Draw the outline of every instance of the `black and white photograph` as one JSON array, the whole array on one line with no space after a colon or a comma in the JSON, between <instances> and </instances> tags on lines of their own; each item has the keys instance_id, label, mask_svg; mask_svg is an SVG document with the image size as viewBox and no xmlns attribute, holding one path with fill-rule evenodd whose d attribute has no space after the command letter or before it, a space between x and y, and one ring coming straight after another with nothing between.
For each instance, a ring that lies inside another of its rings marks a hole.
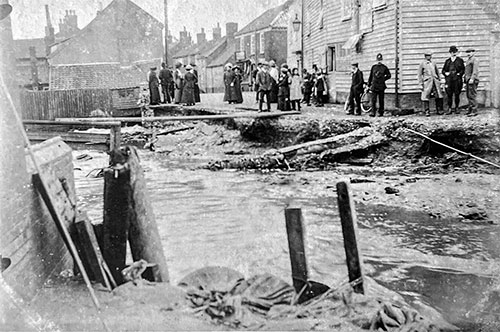
<instances>
[{"instance_id":1,"label":"black and white photograph","mask_svg":"<svg viewBox=\"0 0 500 332\"><path fill-rule=\"evenodd\" d=\"M500 332L500 0L0 0L0 331L279 331Z\"/></svg>"}]
</instances>

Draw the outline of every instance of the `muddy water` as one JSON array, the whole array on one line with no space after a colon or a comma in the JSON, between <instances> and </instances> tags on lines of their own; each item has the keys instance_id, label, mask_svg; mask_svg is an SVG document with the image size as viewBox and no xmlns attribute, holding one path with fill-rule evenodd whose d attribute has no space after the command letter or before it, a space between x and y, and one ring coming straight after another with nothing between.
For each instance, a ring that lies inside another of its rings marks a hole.
<instances>
[{"instance_id":1,"label":"muddy water","mask_svg":"<svg viewBox=\"0 0 500 332\"><path fill-rule=\"evenodd\" d=\"M141 155L156 218L167 256L172 283L176 283L186 274L204 266L217 265L232 267L248 276L268 271L290 281L290 267L283 209L288 205L301 206L305 218L308 261L312 279L333 286L345 280L347 275L341 231L333 188L319 192L312 190L301 180L270 182L268 175L244 174L237 172L215 172L189 169L196 164L169 160L163 155ZM427 304L441 312L451 322L465 327L470 323L465 317L466 313L484 296L484 292L491 286L492 262L500 257L500 248L498 242L499 230L485 225L466 224L451 220L433 220L425 214L380 206L367 206L359 205L358 209L360 250L363 256L365 273L392 289L398 291L414 304ZM88 211L93 220L102 220L102 179L88 179L77 174L77 190L82 208Z\"/></svg>"}]
</instances>

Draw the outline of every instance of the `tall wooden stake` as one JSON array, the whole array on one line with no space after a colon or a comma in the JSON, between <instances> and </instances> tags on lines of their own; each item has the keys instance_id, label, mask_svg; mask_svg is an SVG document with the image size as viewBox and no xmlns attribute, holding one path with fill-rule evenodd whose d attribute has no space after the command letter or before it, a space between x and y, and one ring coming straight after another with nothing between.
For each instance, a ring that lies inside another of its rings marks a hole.
<instances>
[{"instance_id":1,"label":"tall wooden stake","mask_svg":"<svg viewBox=\"0 0 500 332\"><path fill-rule=\"evenodd\" d=\"M285 211L286 226L288 238L289 250L291 263L293 284L297 294L299 294L308 281L308 277L307 264L305 252L303 220L302 212L300 208L286 208Z\"/></svg>"},{"instance_id":2,"label":"tall wooden stake","mask_svg":"<svg viewBox=\"0 0 500 332\"><path fill-rule=\"evenodd\" d=\"M359 279L362 281L353 286L355 292L358 293L364 294L364 290L362 280L362 272L360 258L358 251L356 238L357 226L357 219L350 187L348 183L344 182L340 182L336 185L338 201L338 205L342 228L349 278L349 283Z\"/></svg>"},{"instance_id":3,"label":"tall wooden stake","mask_svg":"<svg viewBox=\"0 0 500 332\"><path fill-rule=\"evenodd\" d=\"M130 168L131 183L133 196L132 197L133 210L131 212L129 235L129 240L132 256L135 261L143 259L150 263L156 264L156 268L153 271L153 281L160 282L169 282L169 276L167 264L158 228L153 211L143 172L136 150L132 147L128 147L129 153L127 164Z\"/></svg>"}]
</instances>

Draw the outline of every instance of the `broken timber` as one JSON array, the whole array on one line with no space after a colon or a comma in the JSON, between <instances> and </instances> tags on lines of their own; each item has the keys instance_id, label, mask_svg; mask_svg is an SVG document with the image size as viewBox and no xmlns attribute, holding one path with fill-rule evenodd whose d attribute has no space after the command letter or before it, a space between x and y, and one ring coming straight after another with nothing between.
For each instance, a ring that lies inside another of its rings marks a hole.
<instances>
[{"instance_id":1,"label":"broken timber","mask_svg":"<svg viewBox=\"0 0 500 332\"><path fill-rule=\"evenodd\" d=\"M164 121L187 121L210 120L222 120L238 118L275 118L292 115L300 115L300 112L267 112L257 113L253 112L251 113L239 113L229 114L207 115L181 116L169 116L147 117L117 117L111 118L114 121L128 122L133 123ZM108 118L56 118L56 121L63 123L68 122L80 122L93 121L97 122L101 121L103 122L111 120Z\"/></svg>"},{"instance_id":2,"label":"broken timber","mask_svg":"<svg viewBox=\"0 0 500 332\"><path fill-rule=\"evenodd\" d=\"M362 150L379 145L387 141L387 138L370 127L363 127L348 133L313 141L278 149L277 152L287 157L290 157L296 155L301 155L313 153L321 153L323 157L333 158L337 155Z\"/></svg>"}]
</instances>

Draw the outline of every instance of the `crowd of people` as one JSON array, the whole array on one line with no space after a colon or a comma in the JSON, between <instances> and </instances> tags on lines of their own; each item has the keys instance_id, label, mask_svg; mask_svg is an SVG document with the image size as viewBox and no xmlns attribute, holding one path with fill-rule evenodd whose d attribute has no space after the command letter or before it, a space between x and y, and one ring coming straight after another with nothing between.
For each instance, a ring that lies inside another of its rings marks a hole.
<instances>
[{"instance_id":1,"label":"crowd of people","mask_svg":"<svg viewBox=\"0 0 500 332\"><path fill-rule=\"evenodd\" d=\"M441 70L432 59L432 53L427 50L424 54L424 59L420 64L417 75L421 94L422 108L426 116L430 116L430 98L435 97L436 114L450 114L459 113L460 97L464 84L468 100L467 115L472 116L477 115L477 89L479 81L479 61L475 55L475 49L466 49L467 57L466 61L459 57L457 47L452 45L449 49L450 56L445 62ZM256 68L251 74L259 112L271 112L271 104L277 104L277 111L301 110L301 104L323 106L328 99L328 89L326 73L314 64L311 72L304 68L300 74L298 67L290 69L286 62L277 67L276 62L272 60L258 63ZM181 104L188 106L200 102L200 89L198 83L198 73L194 63L185 66L178 62L173 69L162 63L162 68L158 74L153 66L148 74L150 94L150 104L170 103ZM365 92L369 92L370 116L383 116L385 111L385 92L387 88L386 81L392 77L390 71L383 61L383 56L380 52L376 57L376 62L371 68L367 83L357 63L353 62L351 66L352 78L347 107L347 114L362 115L361 98ZM224 68L223 80L224 84L224 101L230 104L239 104L243 102L242 86L243 74L239 66L228 63ZM447 96L447 113L444 112L444 96L445 92Z\"/></svg>"},{"instance_id":2,"label":"crowd of people","mask_svg":"<svg viewBox=\"0 0 500 332\"><path fill-rule=\"evenodd\" d=\"M313 65L313 71L311 74L304 68L301 76L298 68L290 69L288 65L285 63L278 67L275 61L271 60L257 63L257 67L252 73L253 88L256 93L255 99L259 106L259 112L271 112L271 104L277 104L277 109L281 111L301 110L301 102L311 106L311 101L316 106L323 106L327 98L328 89L325 75L317 66ZM231 104L243 103L241 88L242 75L240 67L227 63L224 69L224 83L225 87L224 100Z\"/></svg>"},{"instance_id":3,"label":"crowd of people","mask_svg":"<svg viewBox=\"0 0 500 332\"><path fill-rule=\"evenodd\" d=\"M175 69L171 67L167 67L165 63L161 64L162 69L157 73L157 67L151 67L147 75L147 79L150 93L150 105L156 105L169 103L182 104L186 106L194 105L200 101L200 91L198 83L198 73L196 69L196 65L192 63L185 66L178 61L175 65ZM160 92L160 86L161 88L161 95ZM163 100L161 97L163 94Z\"/></svg>"}]
</instances>

